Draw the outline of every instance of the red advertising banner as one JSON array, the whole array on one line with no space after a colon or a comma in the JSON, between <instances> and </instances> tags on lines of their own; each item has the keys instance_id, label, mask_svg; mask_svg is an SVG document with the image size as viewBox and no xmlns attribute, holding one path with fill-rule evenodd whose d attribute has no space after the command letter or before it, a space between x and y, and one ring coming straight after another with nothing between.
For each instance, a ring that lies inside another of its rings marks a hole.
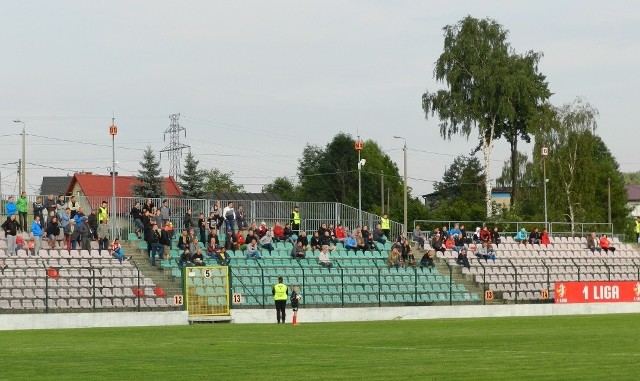
<instances>
[{"instance_id":1,"label":"red advertising banner","mask_svg":"<svg viewBox=\"0 0 640 381\"><path fill-rule=\"evenodd\" d=\"M640 302L640 282L636 281L623 281L619 282L555 282L555 303L565 304L574 303L603 303L626 302Z\"/></svg>"}]
</instances>

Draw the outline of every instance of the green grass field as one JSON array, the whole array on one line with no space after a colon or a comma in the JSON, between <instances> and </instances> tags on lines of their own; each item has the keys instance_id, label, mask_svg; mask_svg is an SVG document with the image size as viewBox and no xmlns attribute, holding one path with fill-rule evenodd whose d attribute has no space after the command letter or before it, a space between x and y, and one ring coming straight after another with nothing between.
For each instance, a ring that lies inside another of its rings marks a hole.
<instances>
[{"instance_id":1,"label":"green grass field","mask_svg":"<svg viewBox=\"0 0 640 381\"><path fill-rule=\"evenodd\" d=\"M117 380L133 379L236 380L461 380L634 380L640 378L640 316L636 315L589 316L401 321L288 325L241 325L225 324L179 327L29 331L0 331L1 348L0 379Z\"/></svg>"}]
</instances>

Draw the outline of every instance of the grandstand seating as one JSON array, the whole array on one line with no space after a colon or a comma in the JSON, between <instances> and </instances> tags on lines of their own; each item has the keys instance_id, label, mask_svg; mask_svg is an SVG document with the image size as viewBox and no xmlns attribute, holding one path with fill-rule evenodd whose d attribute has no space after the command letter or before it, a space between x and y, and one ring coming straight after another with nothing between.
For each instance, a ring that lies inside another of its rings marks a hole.
<instances>
[{"instance_id":1,"label":"grandstand seating","mask_svg":"<svg viewBox=\"0 0 640 381\"><path fill-rule=\"evenodd\" d=\"M475 258L472 254L468 255L471 265L469 269L461 268L462 273L473 278L476 283L496 292L502 293L502 297L506 300L532 301L541 299L541 290L548 290L550 300L554 297L555 282L572 281L613 281L640 280L640 254L633 246L620 243L615 237L612 244L617 249L615 253L591 252L586 246L586 238L560 237L547 247L539 245L527 245L515 243L511 237L506 237L496 250L497 257L495 261ZM439 252L438 257L445 259L450 266L460 266L456 263L457 253L447 250L444 254Z\"/></svg>"}]
</instances>

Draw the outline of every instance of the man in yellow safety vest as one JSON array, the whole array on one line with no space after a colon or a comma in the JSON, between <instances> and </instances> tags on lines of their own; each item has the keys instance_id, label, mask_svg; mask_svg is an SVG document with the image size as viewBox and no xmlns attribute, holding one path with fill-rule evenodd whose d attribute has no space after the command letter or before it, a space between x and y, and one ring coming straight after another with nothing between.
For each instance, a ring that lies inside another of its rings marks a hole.
<instances>
[{"instance_id":1,"label":"man in yellow safety vest","mask_svg":"<svg viewBox=\"0 0 640 381\"><path fill-rule=\"evenodd\" d=\"M388 214L383 214L380 221L382 231L385 236L386 236L387 240L391 240L390 233L390 221L387 215Z\"/></svg>"},{"instance_id":2,"label":"man in yellow safety vest","mask_svg":"<svg viewBox=\"0 0 640 381\"><path fill-rule=\"evenodd\" d=\"M285 317L286 305L288 297L288 288L283 282L283 278L278 276L278 283L272 287L272 292L275 303L277 315L277 323L285 323Z\"/></svg>"},{"instance_id":3,"label":"man in yellow safety vest","mask_svg":"<svg viewBox=\"0 0 640 381\"><path fill-rule=\"evenodd\" d=\"M636 235L636 242L640 244L640 217L639 215L636 219L636 225L635 229Z\"/></svg>"},{"instance_id":4,"label":"man in yellow safety vest","mask_svg":"<svg viewBox=\"0 0 640 381\"><path fill-rule=\"evenodd\" d=\"M107 205L108 205L107 201L102 201L101 205L99 208L98 219L98 223L101 224L103 220L108 220L108 212Z\"/></svg>"},{"instance_id":5,"label":"man in yellow safety vest","mask_svg":"<svg viewBox=\"0 0 640 381\"><path fill-rule=\"evenodd\" d=\"M301 219L300 220L299 206L295 205L293 211L291 215L291 230L297 234L299 234L300 229L300 225Z\"/></svg>"}]
</instances>

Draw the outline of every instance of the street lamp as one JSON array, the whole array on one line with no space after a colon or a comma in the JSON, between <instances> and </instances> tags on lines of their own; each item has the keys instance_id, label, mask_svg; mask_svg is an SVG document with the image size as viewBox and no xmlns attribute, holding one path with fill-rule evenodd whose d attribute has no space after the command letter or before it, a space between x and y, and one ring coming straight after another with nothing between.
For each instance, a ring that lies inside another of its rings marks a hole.
<instances>
[{"instance_id":1,"label":"street lamp","mask_svg":"<svg viewBox=\"0 0 640 381\"><path fill-rule=\"evenodd\" d=\"M26 125L24 121L18 120L14 120L13 123L21 123L23 127L22 128L22 155L20 167L20 193L26 192L26 135L25 131L26 129Z\"/></svg>"},{"instance_id":2,"label":"street lamp","mask_svg":"<svg viewBox=\"0 0 640 381\"><path fill-rule=\"evenodd\" d=\"M541 151L541 155L543 160L543 181L544 203L544 217L545 227L548 231L548 223L547 200L547 187L546 164L546 158L548 155L548 148L546 147L542 147Z\"/></svg>"},{"instance_id":3,"label":"street lamp","mask_svg":"<svg viewBox=\"0 0 640 381\"><path fill-rule=\"evenodd\" d=\"M404 142L403 148L404 158L403 168L404 170L404 174L403 178L404 182L404 215L403 228L405 235L408 235L407 212L408 197L407 182L407 149L406 138L398 136L392 136L396 139L402 139Z\"/></svg>"},{"instance_id":4,"label":"street lamp","mask_svg":"<svg viewBox=\"0 0 640 381\"><path fill-rule=\"evenodd\" d=\"M366 161L365 159L361 159L361 152L363 148L363 144L358 135L358 139L355 142L355 149L358 153L358 211L358 222L359 226L363 226L362 219L362 215L361 194L362 194L361 187L361 168L365 165Z\"/></svg>"},{"instance_id":5,"label":"street lamp","mask_svg":"<svg viewBox=\"0 0 640 381\"><path fill-rule=\"evenodd\" d=\"M116 171L115 148L115 137L118 133L118 128L115 124L115 117L112 117L112 123L109 127L109 133L112 138L112 177L112 185L111 210L111 239L116 238L116 232L117 228L116 221L116 204L115 181Z\"/></svg>"}]
</instances>

